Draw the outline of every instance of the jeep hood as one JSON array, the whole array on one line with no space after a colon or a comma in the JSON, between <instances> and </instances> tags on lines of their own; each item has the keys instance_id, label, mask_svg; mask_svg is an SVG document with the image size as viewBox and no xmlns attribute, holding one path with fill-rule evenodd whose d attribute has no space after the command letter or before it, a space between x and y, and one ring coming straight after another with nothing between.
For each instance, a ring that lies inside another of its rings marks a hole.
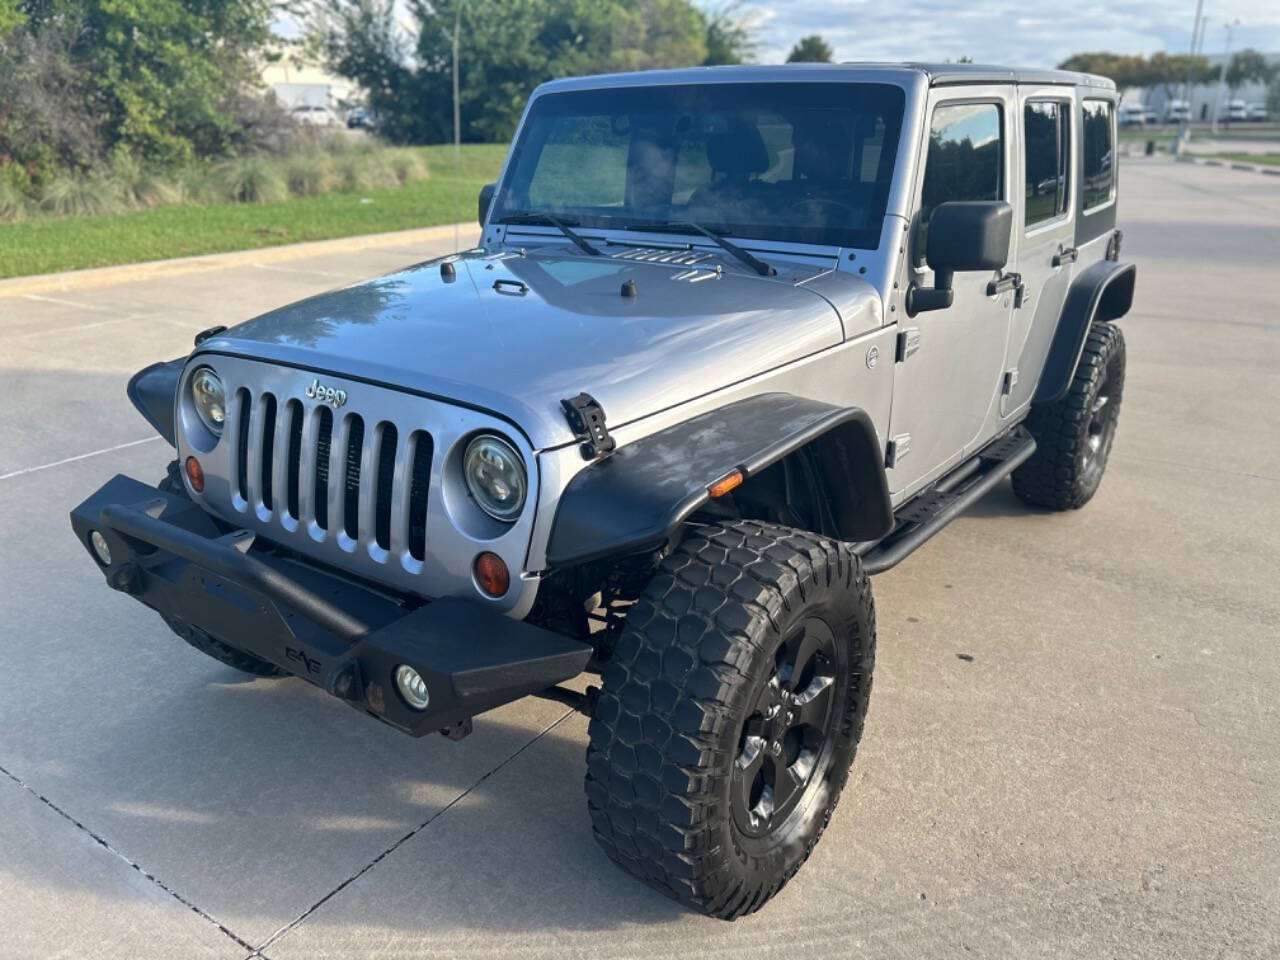
<instances>
[{"instance_id":1,"label":"jeep hood","mask_svg":"<svg viewBox=\"0 0 1280 960\"><path fill-rule=\"evenodd\" d=\"M880 300L873 286L858 278L807 267L787 268L771 279L743 272L732 262L703 270L611 257L590 257L546 247L526 255L472 251L452 259L452 277L438 260L301 301L250 320L202 343L200 352L223 352L385 384L485 408L520 426L536 449L574 441L561 409L560 400L587 391L601 404L613 428L837 344L881 322ZM624 298L620 289L633 280L636 296Z\"/></svg>"}]
</instances>

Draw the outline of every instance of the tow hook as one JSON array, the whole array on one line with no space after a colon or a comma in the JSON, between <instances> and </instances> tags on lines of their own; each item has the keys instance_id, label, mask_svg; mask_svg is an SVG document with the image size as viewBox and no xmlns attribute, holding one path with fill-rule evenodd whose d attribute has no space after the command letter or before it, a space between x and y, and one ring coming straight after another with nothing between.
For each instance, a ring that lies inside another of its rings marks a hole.
<instances>
[{"instance_id":1,"label":"tow hook","mask_svg":"<svg viewBox=\"0 0 1280 960\"><path fill-rule=\"evenodd\" d=\"M140 578L138 568L133 561L128 561L108 572L107 577L108 585L112 588L131 595L136 595L139 589Z\"/></svg>"},{"instance_id":2,"label":"tow hook","mask_svg":"<svg viewBox=\"0 0 1280 960\"><path fill-rule=\"evenodd\" d=\"M361 675L358 664L354 660L350 660L339 665L332 670L326 679L325 687L330 694L342 699L355 702L364 699L364 692Z\"/></svg>"},{"instance_id":3,"label":"tow hook","mask_svg":"<svg viewBox=\"0 0 1280 960\"><path fill-rule=\"evenodd\" d=\"M463 739L472 733L473 729L473 722L471 718L465 718L440 729L440 733L450 740L454 741L458 741Z\"/></svg>"}]
</instances>

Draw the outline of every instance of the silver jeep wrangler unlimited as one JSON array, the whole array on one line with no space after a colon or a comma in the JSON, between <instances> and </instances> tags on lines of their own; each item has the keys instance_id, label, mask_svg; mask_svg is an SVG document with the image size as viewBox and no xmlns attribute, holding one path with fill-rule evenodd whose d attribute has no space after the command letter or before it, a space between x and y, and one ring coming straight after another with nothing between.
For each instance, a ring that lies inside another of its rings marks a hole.
<instances>
[{"instance_id":1,"label":"silver jeep wrangler unlimited","mask_svg":"<svg viewBox=\"0 0 1280 960\"><path fill-rule=\"evenodd\" d=\"M144 369L128 385L132 401L177 452L159 488L118 475L72 512L73 529L112 585L157 611L177 634L202 652L254 675L294 674L407 734L465 736L475 715L528 694L556 698L591 716L585 791L597 839L611 858L641 879L702 912L729 919L760 908L803 864L833 813L861 737L871 686L876 624L869 576L897 564L1007 475L1024 501L1050 509L1080 508L1097 491L1114 437L1124 378L1125 342L1112 322L1131 307L1136 269L1118 261L1115 87L1102 77L971 65L853 65L676 70L550 82L533 93L500 180L480 194L481 245L200 335L190 356ZM558 686L584 672L600 676L599 688Z\"/></svg>"}]
</instances>

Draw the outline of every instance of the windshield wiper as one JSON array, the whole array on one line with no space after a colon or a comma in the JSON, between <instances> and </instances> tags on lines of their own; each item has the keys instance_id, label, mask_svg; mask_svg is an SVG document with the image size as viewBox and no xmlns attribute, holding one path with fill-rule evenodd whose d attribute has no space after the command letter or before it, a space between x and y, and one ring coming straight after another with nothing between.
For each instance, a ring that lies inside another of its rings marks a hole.
<instances>
[{"instance_id":1,"label":"windshield wiper","mask_svg":"<svg viewBox=\"0 0 1280 960\"><path fill-rule=\"evenodd\" d=\"M555 216L544 213L519 212L504 216L498 222L505 224L509 223L534 225L543 224L556 227L570 240L583 251L592 256L603 256L602 252L574 231L567 222Z\"/></svg>"},{"instance_id":2,"label":"windshield wiper","mask_svg":"<svg viewBox=\"0 0 1280 960\"><path fill-rule=\"evenodd\" d=\"M668 222L645 222L630 224L625 229L635 231L682 233L698 233L710 239L727 252L762 276L776 276L776 269L735 244L702 225L691 221L670 221Z\"/></svg>"}]
</instances>

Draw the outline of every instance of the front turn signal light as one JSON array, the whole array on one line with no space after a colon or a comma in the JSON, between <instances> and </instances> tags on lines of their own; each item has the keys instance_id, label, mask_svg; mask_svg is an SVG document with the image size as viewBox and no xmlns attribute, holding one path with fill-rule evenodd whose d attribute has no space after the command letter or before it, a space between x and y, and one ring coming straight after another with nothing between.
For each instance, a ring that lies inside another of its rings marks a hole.
<instances>
[{"instance_id":1,"label":"front turn signal light","mask_svg":"<svg viewBox=\"0 0 1280 960\"><path fill-rule=\"evenodd\" d=\"M193 490L198 493L202 493L205 485L205 480L202 467L197 459L193 456L189 456L185 462L185 470L187 478Z\"/></svg>"}]
</instances>

